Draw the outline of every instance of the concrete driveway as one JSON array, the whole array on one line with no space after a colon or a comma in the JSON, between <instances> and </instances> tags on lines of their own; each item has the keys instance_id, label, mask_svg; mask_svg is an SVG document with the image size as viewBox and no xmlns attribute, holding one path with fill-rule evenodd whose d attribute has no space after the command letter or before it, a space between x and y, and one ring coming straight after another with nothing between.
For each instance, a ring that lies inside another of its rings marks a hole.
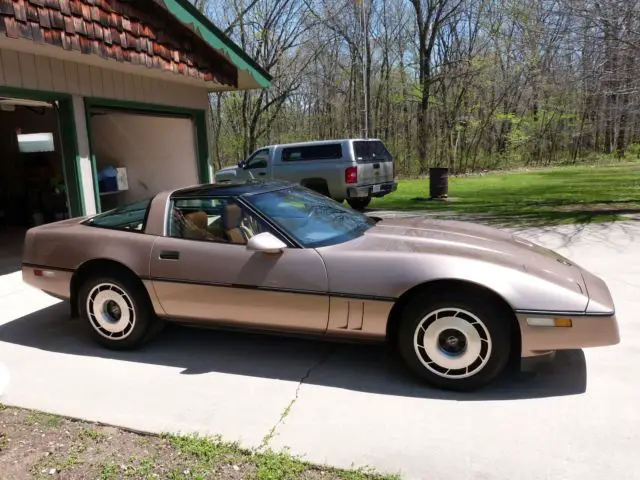
<instances>
[{"instance_id":1,"label":"concrete driveway","mask_svg":"<svg viewBox=\"0 0 640 480\"><path fill-rule=\"evenodd\" d=\"M0 276L0 365L0 389L3 371L10 376L0 400L5 403L150 431L195 432L217 434L250 448L266 444L276 449L286 447L311 461L345 467L366 465L410 479L567 479L640 478L636 457L640 441L640 326L637 315L640 298L640 221L605 225L528 230L518 233L562 253L607 279L616 300L621 326L622 343L616 347L565 352L548 362L527 364L524 372L511 374L493 387L474 394L454 394L432 389L412 380L393 353L380 346L342 345L303 340L172 327L142 351L117 353L101 349L88 340L78 322L68 320L67 306L22 284L18 274Z\"/></svg>"}]
</instances>

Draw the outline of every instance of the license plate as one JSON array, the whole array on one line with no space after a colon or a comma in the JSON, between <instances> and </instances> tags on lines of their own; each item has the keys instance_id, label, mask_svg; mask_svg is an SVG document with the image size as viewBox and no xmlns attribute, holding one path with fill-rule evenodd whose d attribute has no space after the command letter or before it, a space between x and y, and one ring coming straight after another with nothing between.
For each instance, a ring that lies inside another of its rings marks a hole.
<instances>
[{"instance_id":1,"label":"license plate","mask_svg":"<svg viewBox=\"0 0 640 480\"><path fill-rule=\"evenodd\" d=\"M382 185L374 185L372 188L372 193L379 193L381 190Z\"/></svg>"}]
</instances>

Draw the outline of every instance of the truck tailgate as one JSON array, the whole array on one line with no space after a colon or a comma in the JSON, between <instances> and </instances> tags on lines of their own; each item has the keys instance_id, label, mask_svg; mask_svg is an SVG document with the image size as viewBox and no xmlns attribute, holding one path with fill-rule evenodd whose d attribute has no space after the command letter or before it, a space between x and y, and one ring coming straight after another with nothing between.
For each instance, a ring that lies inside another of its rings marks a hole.
<instances>
[{"instance_id":1,"label":"truck tailgate","mask_svg":"<svg viewBox=\"0 0 640 480\"><path fill-rule=\"evenodd\" d=\"M392 156L388 151L380 140L360 140L353 143L355 157L358 165L358 184L363 185L369 185L390 182L394 180L394 169Z\"/></svg>"}]
</instances>

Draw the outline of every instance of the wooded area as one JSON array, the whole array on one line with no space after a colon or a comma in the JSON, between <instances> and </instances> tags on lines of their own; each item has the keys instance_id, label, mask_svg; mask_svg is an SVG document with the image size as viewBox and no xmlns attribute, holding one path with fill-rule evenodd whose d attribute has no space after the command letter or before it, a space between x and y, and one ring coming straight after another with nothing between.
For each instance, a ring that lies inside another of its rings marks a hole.
<instances>
[{"instance_id":1,"label":"wooded area","mask_svg":"<svg viewBox=\"0 0 640 480\"><path fill-rule=\"evenodd\" d=\"M216 167L237 162L259 146L279 142L363 136L382 138L396 158L398 173L408 175L423 174L432 166L449 166L454 173L497 168L583 162L597 154L640 155L634 144L640 135L638 105L640 98L640 1L632 0L233 0L196 0L194 4L260 63L274 78L273 87L263 91L211 95L213 131L212 150Z\"/></svg>"}]
</instances>

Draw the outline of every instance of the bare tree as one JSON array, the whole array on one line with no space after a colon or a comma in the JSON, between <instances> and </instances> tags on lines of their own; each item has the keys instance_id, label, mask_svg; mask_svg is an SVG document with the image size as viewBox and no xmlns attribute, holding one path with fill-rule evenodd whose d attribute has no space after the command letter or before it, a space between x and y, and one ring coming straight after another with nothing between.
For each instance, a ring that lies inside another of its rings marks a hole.
<instances>
[{"instance_id":1,"label":"bare tree","mask_svg":"<svg viewBox=\"0 0 640 480\"><path fill-rule=\"evenodd\" d=\"M212 95L213 156L217 166L239 160L263 143L362 135L366 130L373 136L383 138L396 157L398 173L410 175L427 173L430 166L448 166L457 171L582 161L596 154L624 155L639 142L640 66L640 4L639 0L335 0L232 0L226 3L197 0L193 2L274 76L273 87L260 91Z\"/></svg>"}]
</instances>

